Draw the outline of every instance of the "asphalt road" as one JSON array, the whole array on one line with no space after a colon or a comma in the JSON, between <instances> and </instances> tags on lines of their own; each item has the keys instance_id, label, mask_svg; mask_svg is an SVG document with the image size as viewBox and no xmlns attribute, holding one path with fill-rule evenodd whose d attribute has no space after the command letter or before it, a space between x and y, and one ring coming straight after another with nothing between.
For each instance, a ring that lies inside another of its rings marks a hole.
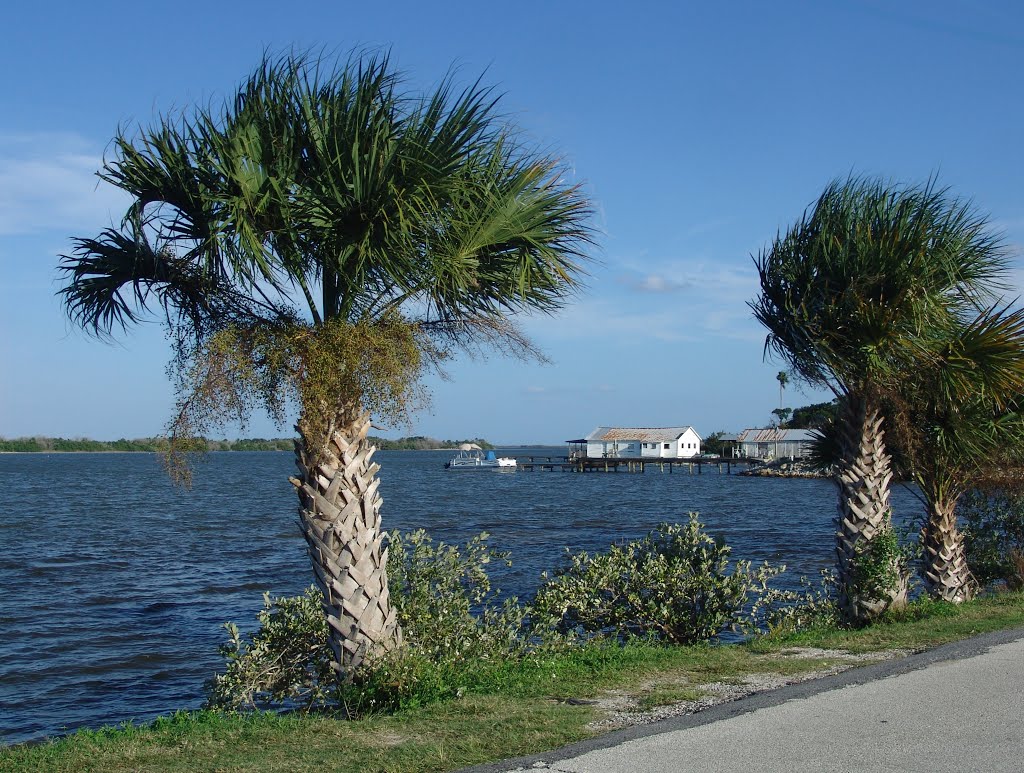
<instances>
[{"instance_id":1,"label":"asphalt road","mask_svg":"<svg viewBox=\"0 0 1024 773\"><path fill-rule=\"evenodd\" d=\"M783 771L787 773L849 771L993 772L1024 771L1024 629L990 633L894 661L889 661L751 696L695 714L619 731L544 754L472 768L473 773L550 770L577 773L679 773L685 771Z\"/></svg>"}]
</instances>

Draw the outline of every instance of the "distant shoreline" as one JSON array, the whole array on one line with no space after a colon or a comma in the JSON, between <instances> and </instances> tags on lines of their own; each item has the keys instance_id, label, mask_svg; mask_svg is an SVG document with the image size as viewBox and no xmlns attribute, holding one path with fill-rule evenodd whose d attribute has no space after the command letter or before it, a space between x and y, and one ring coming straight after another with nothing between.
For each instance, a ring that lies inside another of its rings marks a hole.
<instances>
[{"instance_id":1,"label":"distant shoreline","mask_svg":"<svg viewBox=\"0 0 1024 773\"><path fill-rule=\"evenodd\" d=\"M101 441L84 438L73 439L54 437L35 436L10 439L0 438L0 453L165 453L170 449L167 438L138 438L130 440L123 438L111 441ZM402 438L395 440L371 436L369 440L381 451L402 450L456 451L469 444L487 451L497 447L482 438L459 440L442 440L420 436ZM199 449L204 452L231 451L294 451L295 438L244 438L235 440L204 440L205 448Z\"/></svg>"}]
</instances>

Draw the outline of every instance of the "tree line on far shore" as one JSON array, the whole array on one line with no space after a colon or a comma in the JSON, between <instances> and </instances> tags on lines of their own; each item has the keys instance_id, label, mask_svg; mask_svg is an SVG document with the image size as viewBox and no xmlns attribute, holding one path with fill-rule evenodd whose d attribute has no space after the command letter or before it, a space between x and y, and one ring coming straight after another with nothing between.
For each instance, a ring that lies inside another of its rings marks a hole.
<instances>
[{"instance_id":1,"label":"tree line on far shore","mask_svg":"<svg viewBox=\"0 0 1024 773\"><path fill-rule=\"evenodd\" d=\"M163 437L102 441L83 438L71 439L36 436L10 439L0 438L0 452L147 452L166 453L169 449L169 440ZM380 450L434 450L455 449L464 444L474 444L485 450L495 448L492 444L481 438L466 440L442 440L421 436L413 436L392 440L370 436L370 441ZM248 438L233 440L221 440L201 439L199 451L293 451L295 440L288 438L267 439L261 438Z\"/></svg>"}]
</instances>

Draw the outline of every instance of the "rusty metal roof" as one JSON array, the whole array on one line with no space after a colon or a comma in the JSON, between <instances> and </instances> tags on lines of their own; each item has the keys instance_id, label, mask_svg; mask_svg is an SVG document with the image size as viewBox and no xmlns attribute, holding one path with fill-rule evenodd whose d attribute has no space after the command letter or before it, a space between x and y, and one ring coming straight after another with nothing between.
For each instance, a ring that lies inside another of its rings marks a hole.
<instances>
[{"instance_id":1,"label":"rusty metal roof","mask_svg":"<svg viewBox=\"0 0 1024 773\"><path fill-rule=\"evenodd\" d=\"M812 440L814 435L812 430L800 429L757 428L743 430L738 437L738 442L757 442L761 443L788 442L808 442Z\"/></svg>"},{"instance_id":2,"label":"rusty metal roof","mask_svg":"<svg viewBox=\"0 0 1024 773\"><path fill-rule=\"evenodd\" d=\"M686 432L693 429L689 426L681 427L645 428L599 427L587 436L586 441L622 441L661 442L674 441Z\"/></svg>"}]
</instances>

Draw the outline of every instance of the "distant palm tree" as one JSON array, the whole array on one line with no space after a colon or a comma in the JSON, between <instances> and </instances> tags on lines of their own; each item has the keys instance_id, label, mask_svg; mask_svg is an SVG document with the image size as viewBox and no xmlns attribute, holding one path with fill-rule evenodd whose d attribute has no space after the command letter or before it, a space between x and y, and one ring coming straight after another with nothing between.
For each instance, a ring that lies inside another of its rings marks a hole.
<instances>
[{"instance_id":1,"label":"distant palm tree","mask_svg":"<svg viewBox=\"0 0 1024 773\"><path fill-rule=\"evenodd\" d=\"M298 54L264 59L226 105L169 116L133 137L119 132L99 177L127 192L132 200L121 224L93 238L75 238L73 254L63 256L64 300L71 319L102 336L158 311L174 334L179 395L171 461L209 424L263 405L279 418L289 399L299 405L296 486L301 523L328 618L336 669L347 675L365 659L399 645L401 636L388 592L386 538L381 530L377 470L368 436L371 414L400 420L419 398L416 385L422 368L457 347L492 345L521 354L533 349L507 319L517 311L554 311L577 286L592 237L587 201L556 160L525 147L496 113L496 99L478 83L458 93L448 80L422 100L405 93L387 55L358 55L339 67L314 56ZM244 507L230 490L226 500Z\"/></svg>"},{"instance_id":2,"label":"distant palm tree","mask_svg":"<svg viewBox=\"0 0 1024 773\"><path fill-rule=\"evenodd\" d=\"M779 383L780 393L780 401L779 408L782 409L784 404L784 387L788 384L789 380L788 374L784 371L779 371L776 377Z\"/></svg>"},{"instance_id":3,"label":"distant palm tree","mask_svg":"<svg viewBox=\"0 0 1024 773\"><path fill-rule=\"evenodd\" d=\"M838 423L839 464L836 480L839 492L836 544L840 608L850 622L865 622L888 608L905 603L907 584L897 556L886 550L893 544L889 493L892 471L883 431L882 400L912 379L927 348L922 342L971 318L1000 292L1009 260L1001 242L988 233L986 220L930 182L923 186L900 186L861 177L832 182L802 218L756 258L762 292L751 305L756 318L769 330L765 349L782 357L801 380L830 389L841 399Z\"/></svg>"},{"instance_id":4,"label":"distant palm tree","mask_svg":"<svg viewBox=\"0 0 1024 773\"><path fill-rule=\"evenodd\" d=\"M967 561L963 537L957 525L956 506L961 496L984 480L998 480L1001 463L1013 455L1019 458L1024 442L1024 417L1018 403L1024 391L1024 312L989 309L949 337L935 342L934 354L898 392L892 394L886 403L891 438L902 466L918 486L926 506L927 517L922 532L922 578L931 596L956 603L972 599L978 587Z\"/></svg>"}]
</instances>

